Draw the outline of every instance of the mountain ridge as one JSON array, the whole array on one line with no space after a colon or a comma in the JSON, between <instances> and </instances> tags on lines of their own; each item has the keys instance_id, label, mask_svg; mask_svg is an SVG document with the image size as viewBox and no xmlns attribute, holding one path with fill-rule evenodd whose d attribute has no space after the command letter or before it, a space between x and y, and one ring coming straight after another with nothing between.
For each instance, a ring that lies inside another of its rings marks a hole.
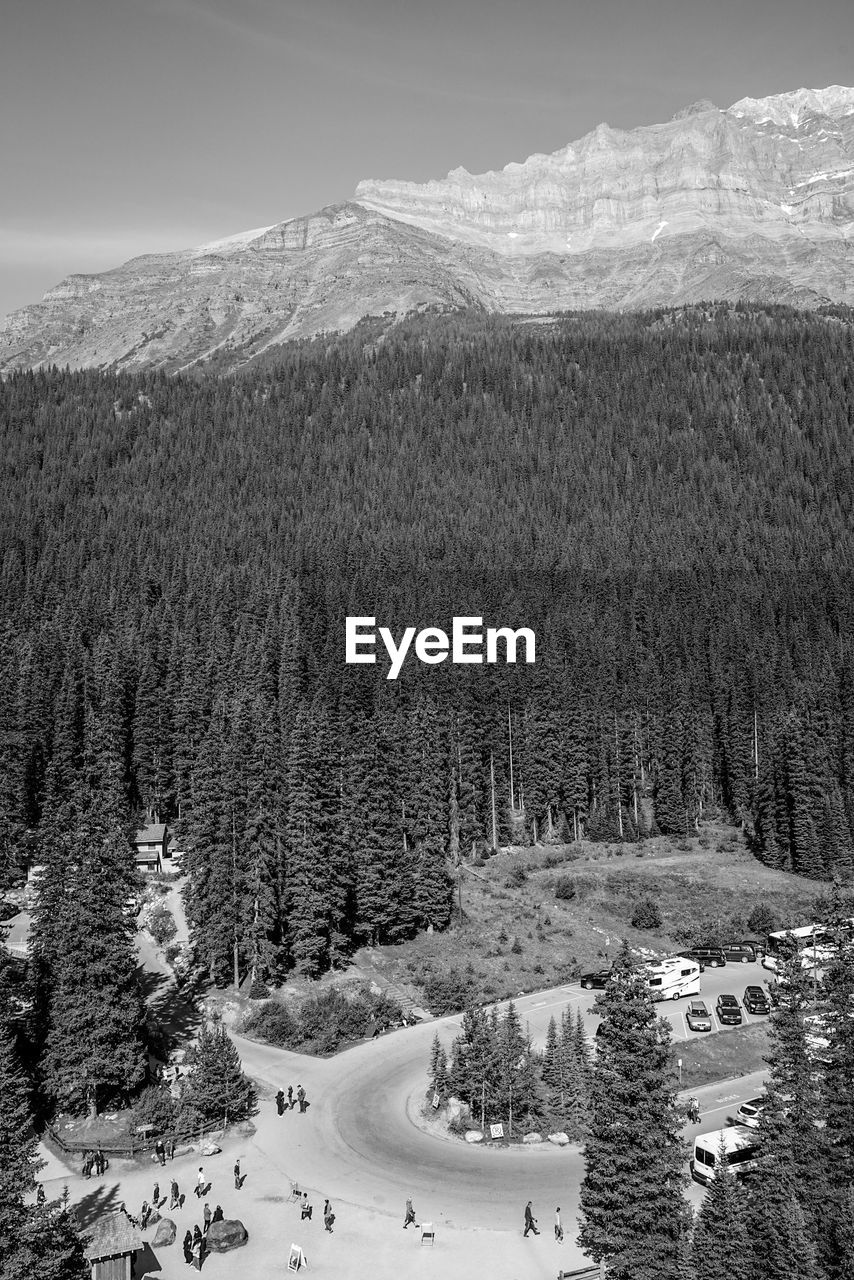
<instances>
[{"instance_id":1,"label":"mountain ridge","mask_svg":"<svg viewBox=\"0 0 854 1280\"><path fill-rule=\"evenodd\" d=\"M48 363L129 367L153 364L176 370L212 357L237 365L283 341L351 327L367 314L404 312L426 306L476 306L488 311L532 313L591 308L632 309L720 298L814 307L827 302L854 303L854 88L833 86L741 100L724 110L705 99L689 105L667 122L620 131L604 123L565 147L474 176L461 166L428 183L367 179L359 183L353 198L310 214L168 254L143 255L104 273L69 275L37 302L12 313L0 333L0 371Z\"/></svg>"}]
</instances>

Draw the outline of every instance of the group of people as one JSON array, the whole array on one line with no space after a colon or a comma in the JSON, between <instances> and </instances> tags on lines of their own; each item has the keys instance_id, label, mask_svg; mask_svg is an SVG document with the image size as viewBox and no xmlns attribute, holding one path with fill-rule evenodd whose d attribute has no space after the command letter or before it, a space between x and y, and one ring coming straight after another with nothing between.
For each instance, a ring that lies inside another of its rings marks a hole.
<instances>
[{"instance_id":1,"label":"group of people","mask_svg":"<svg viewBox=\"0 0 854 1280\"><path fill-rule=\"evenodd\" d=\"M201 1270L205 1255L205 1240L211 1223L222 1221L224 1216L221 1206L217 1204L212 1213L207 1202L204 1207L203 1226L195 1225L192 1232L188 1229L182 1243L184 1260L186 1264L195 1266L196 1270Z\"/></svg>"},{"instance_id":2,"label":"group of people","mask_svg":"<svg viewBox=\"0 0 854 1280\"><path fill-rule=\"evenodd\" d=\"M95 1151L88 1150L84 1153L82 1171L83 1176L88 1179L92 1176L93 1172L97 1176L101 1176L107 1168L108 1162L99 1145Z\"/></svg>"},{"instance_id":3,"label":"group of people","mask_svg":"<svg viewBox=\"0 0 854 1280\"><path fill-rule=\"evenodd\" d=\"M526 1237L531 1233L536 1235L540 1234L537 1224L537 1220L533 1215L532 1201L529 1200L525 1206L524 1215L524 1227L523 1236ZM557 1242L563 1242L564 1238L564 1233L562 1223L560 1205L555 1209L554 1230L554 1237Z\"/></svg>"},{"instance_id":4,"label":"group of people","mask_svg":"<svg viewBox=\"0 0 854 1280\"><path fill-rule=\"evenodd\" d=\"M292 1110L297 1103L301 1113L305 1113L309 1105L304 1088L299 1084L295 1095L293 1087L289 1085L287 1091L287 1098L280 1088L275 1097L277 1111L279 1116L283 1115L286 1110Z\"/></svg>"},{"instance_id":5,"label":"group of people","mask_svg":"<svg viewBox=\"0 0 854 1280\"><path fill-rule=\"evenodd\" d=\"M313 1216L313 1206L310 1201L307 1191L297 1192L300 1198L300 1211L301 1221L307 1220L311 1221ZM326 1232L332 1234L335 1220L335 1214L330 1200L326 1198L324 1204L323 1214L324 1228Z\"/></svg>"}]
</instances>

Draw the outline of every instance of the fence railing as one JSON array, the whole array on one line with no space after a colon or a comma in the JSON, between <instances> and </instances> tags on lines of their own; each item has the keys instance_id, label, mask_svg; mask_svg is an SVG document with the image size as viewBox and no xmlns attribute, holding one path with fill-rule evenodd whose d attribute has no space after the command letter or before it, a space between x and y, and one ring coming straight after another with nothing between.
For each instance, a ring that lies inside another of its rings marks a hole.
<instances>
[{"instance_id":1,"label":"fence railing","mask_svg":"<svg viewBox=\"0 0 854 1280\"><path fill-rule=\"evenodd\" d=\"M66 1155L73 1156L93 1152L99 1147L105 1156L132 1158L154 1152L156 1144L160 1141L168 1151L172 1142L176 1147L200 1141L207 1135L215 1133L223 1134L226 1127L221 1119L180 1132L145 1135L127 1133L96 1140L78 1141L65 1139L50 1125L45 1125L44 1134Z\"/></svg>"}]
</instances>

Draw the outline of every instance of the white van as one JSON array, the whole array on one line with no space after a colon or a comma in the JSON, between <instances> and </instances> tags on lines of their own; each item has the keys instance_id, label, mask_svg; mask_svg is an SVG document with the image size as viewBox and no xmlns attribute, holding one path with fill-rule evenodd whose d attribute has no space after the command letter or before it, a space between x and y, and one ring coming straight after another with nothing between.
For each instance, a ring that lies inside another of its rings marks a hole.
<instances>
[{"instance_id":1,"label":"white van","mask_svg":"<svg viewBox=\"0 0 854 1280\"><path fill-rule=\"evenodd\" d=\"M759 1158L759 1150L755 1133L745 1125L736 1125L697 1135L690 1164L692 1179L707 1185L714 1177L722 1140L728 1165L735 1176L742 1176L756 1166Z\"/></svg>"},{"instance_id":2,"label":"white van","mask_svg":"<svg viewBox=\"0 0 854 1280\"><path fill-rule=\"evenodd\" d=\"M700 966L698 962L682 957L675 957L662 960L649 966L646 971L646 980L652 999L658 1001L669 999L675 1000L700 993Z\"/></svg>"}]
</instances>

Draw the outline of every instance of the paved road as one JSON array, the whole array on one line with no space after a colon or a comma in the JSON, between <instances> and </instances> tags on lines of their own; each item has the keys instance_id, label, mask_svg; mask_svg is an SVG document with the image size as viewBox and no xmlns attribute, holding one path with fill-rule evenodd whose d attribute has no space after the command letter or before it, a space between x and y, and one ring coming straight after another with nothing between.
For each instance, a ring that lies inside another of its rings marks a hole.
<instances>
[{"instance_id":1,"label":"paved road","mask_svg":"<svg viewBox=\"0 0 854 1280\"><path fill-rule=\"evenodd\" d=\"M514 1222L527 1197L544 1207L562 1203L574 1214L583 1167L578 1150L552 1147L502 1150L477 1147L421 1130L410 1117L423 1100L430 1044L436 1031L448 1047L460 1026L460 1015L396 1032L348 1051L331 1060L318 1061L235 1037L247 1071L277 1087L303 1083L314 1103L307 1117L288 1117L288 1137L299 1137L299 1164L305 1177L342 1198L398 1215L402 1194L410 1194L426 1215L451 1224L487 1228ZM566 1005L583 1008L591 1037L599 1020L590 1010L597 995L572 984L554 990L521 997L515 1003L536 1044L543 1044L550 1015L558 1019ZM686 1129L686 1137L723 1126L740 1101L756 1095L761 1086L762 1072L738 1082L727 1082L699 1091L702 1115L701 1125ZM718 993L729 990L740 997L746 984L763 980L759 965L735 965L704 973L702 995L711 1011ZM678 1038L692 1035L683 1021L687 1000L663 1004L660 1011L671 1020ZM290 1123L291 1118L303 1126L297 1132Z\"/></svg>"}]
</instances>

